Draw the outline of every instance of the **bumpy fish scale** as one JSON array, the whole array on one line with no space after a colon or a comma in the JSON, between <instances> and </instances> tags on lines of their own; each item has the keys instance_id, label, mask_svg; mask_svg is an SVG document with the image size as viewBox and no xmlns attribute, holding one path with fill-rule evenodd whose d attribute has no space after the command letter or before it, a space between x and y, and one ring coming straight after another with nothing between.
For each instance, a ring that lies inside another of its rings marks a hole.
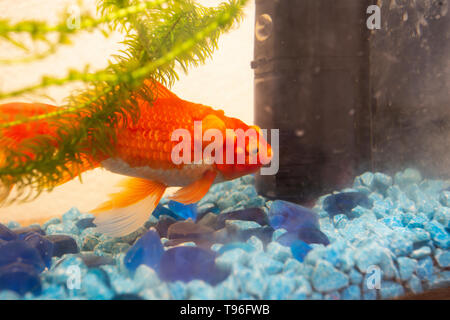
<instances>
[{"instance_id":1,"label":"bumpy fish scale","mask_svg":"<svg viewBox=\"0 0 450 320\"><path fill-rule=\"evenodd\" d=\"M147 166L154 169L162 169L181 168L183 165L175 165L171 159L171 151L178 141L171 141L172 132L177 129L187 129L193 138L193 128L194 121L203 119L208 114L215 111L209 107L201 105L189 103L182 100L168 98L166 99L158 99L153 106L147 105L142 105L139 121L135 124L129 124L127 128L120 128L116 149L118 157L122 159L132 167L140 167ZM224 113L218 112L219 116ZM193 140L191 144L193 147Z\"/></svg>"}]
</instances>

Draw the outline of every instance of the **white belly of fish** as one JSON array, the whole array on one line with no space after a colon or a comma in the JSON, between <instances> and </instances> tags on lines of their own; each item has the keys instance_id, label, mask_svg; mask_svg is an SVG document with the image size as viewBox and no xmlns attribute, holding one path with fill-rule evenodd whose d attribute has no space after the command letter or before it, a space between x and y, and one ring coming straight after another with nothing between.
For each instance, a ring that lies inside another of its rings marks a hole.
<instances>
[{"instance_id":1,"label":"white belly of fish","mask_svg":"<svg viewBox=\"0 0 450 320\"><path fill-rule=\"evenodd\" d=\"M139 167L130 167L124 160L117 158L110 158L101 162L104 168L114 173L125 175L127 176L141 178L155 181L163 183L168 186L172 187L179 186L186 186L200 179L207 170L214 170L213 166L209 164L186 164L180 169L154 169L147 166ZM214 183L223 182L222 174L218 174L214 182Z\"/></svg>"}]
</instances>

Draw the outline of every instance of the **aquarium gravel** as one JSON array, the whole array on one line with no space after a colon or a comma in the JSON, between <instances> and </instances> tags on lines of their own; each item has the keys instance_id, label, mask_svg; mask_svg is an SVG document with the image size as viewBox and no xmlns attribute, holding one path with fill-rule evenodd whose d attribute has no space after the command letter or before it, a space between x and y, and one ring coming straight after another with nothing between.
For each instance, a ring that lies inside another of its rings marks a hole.
<instances>
[{"instance_id":1,"label":"aquarium gravel","mask_svg":"<svg viewBox=\"0 0 450 320\"><path fill-rule=\"evenodd\" d=\"M163 199L152 216L142 228L126 237L112 238L95 232L92 215L83 213L74 208L65 213L61 219L55 217L42 225L34 225L22 228L16 221L0 226L0 299L301 299L389 299L430 289L450 286L450 185L449 181L423 180L419 171L408 169L392 177L381 173L365 173L355 179L353 187L320 197L312 210L281 200L269 201L258 195L253 186L254 178L249 176L217 185L196 205L186 206Z\"/></svg>"}]
</instances>

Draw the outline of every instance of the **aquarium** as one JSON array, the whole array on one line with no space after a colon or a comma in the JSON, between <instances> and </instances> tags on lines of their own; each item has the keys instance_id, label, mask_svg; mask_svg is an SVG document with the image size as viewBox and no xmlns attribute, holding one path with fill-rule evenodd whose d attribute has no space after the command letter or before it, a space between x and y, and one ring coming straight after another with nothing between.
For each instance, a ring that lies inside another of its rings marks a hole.
<instances>
[{"instance_id":1,"label":"aquarium","mask_svg":"<svg viewBox=\"0 0 450 320\"><path fill-rule=\"evenodd\" d=\"M349 300L450 299L450 18L448 0L334 0L145 0L23 1L0 1L0 300L197 300L197 304L185 304L171 310L180 316L274 315L268 300ZM207 300L265 300L268 304L222 305L201 305Z\"/></svg>"}]
</instances>

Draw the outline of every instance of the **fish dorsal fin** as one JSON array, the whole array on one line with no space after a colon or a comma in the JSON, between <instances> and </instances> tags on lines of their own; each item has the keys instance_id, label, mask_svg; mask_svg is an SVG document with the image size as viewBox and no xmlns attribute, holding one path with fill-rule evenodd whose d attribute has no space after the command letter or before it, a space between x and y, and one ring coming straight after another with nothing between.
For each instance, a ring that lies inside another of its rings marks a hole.
<instances>
[{"instance_id":1,"label":"fish dorsal fin","mask_svg":"<svg viewBox=\"0 0 450 320\"><path fill-rule=\"evenodd\" d=\"M148 86L155 92L156 92L156 98L169 98L180 99L180 98L167 88L159 82L155 80L148 80L144 83Z\"/></svg>"},{"instance_id":2,"label":"fish dorsal fin","mask_svg":"<svg viewBox=\"0 0 450 320\"><path fill-rule=\"evenodd\" d=\"M226 127L224 121L217 116L212 114L208 115L202 119L202 131L204 132L208 130L209 129L217 129L221 131L223 133L225 133Z\"/></svg>"},{"instance_id":3,"label":"fish dorsal fin","mask_svg":"<svg viewBox=\"0 0 450 320\"><path fill-rule=\"evenodd\" d=\"M133 232L144 225L159 202L166 188L166 185L154 181L138 178L126 178L119 184L123 189L123 191L109 195L111 199L90 212L96 216L93 223L97 225L97 230L102 233L115 237L124 236Z\"/></svg>"},{"instance_id":4,"label":"fish dorsal fin","mask_svg":"<svg viewBox=\"0 0 450 320\"><path fill-rule=\"evenodd\" d=\"M182 188L169 197L172 200L185 204L191 204L197 202L202 199L207 192L208 192L216 177L217 173L211 170L207 170L203 175L202 178L185 187Z\"/></svg>"}]
</instances>

